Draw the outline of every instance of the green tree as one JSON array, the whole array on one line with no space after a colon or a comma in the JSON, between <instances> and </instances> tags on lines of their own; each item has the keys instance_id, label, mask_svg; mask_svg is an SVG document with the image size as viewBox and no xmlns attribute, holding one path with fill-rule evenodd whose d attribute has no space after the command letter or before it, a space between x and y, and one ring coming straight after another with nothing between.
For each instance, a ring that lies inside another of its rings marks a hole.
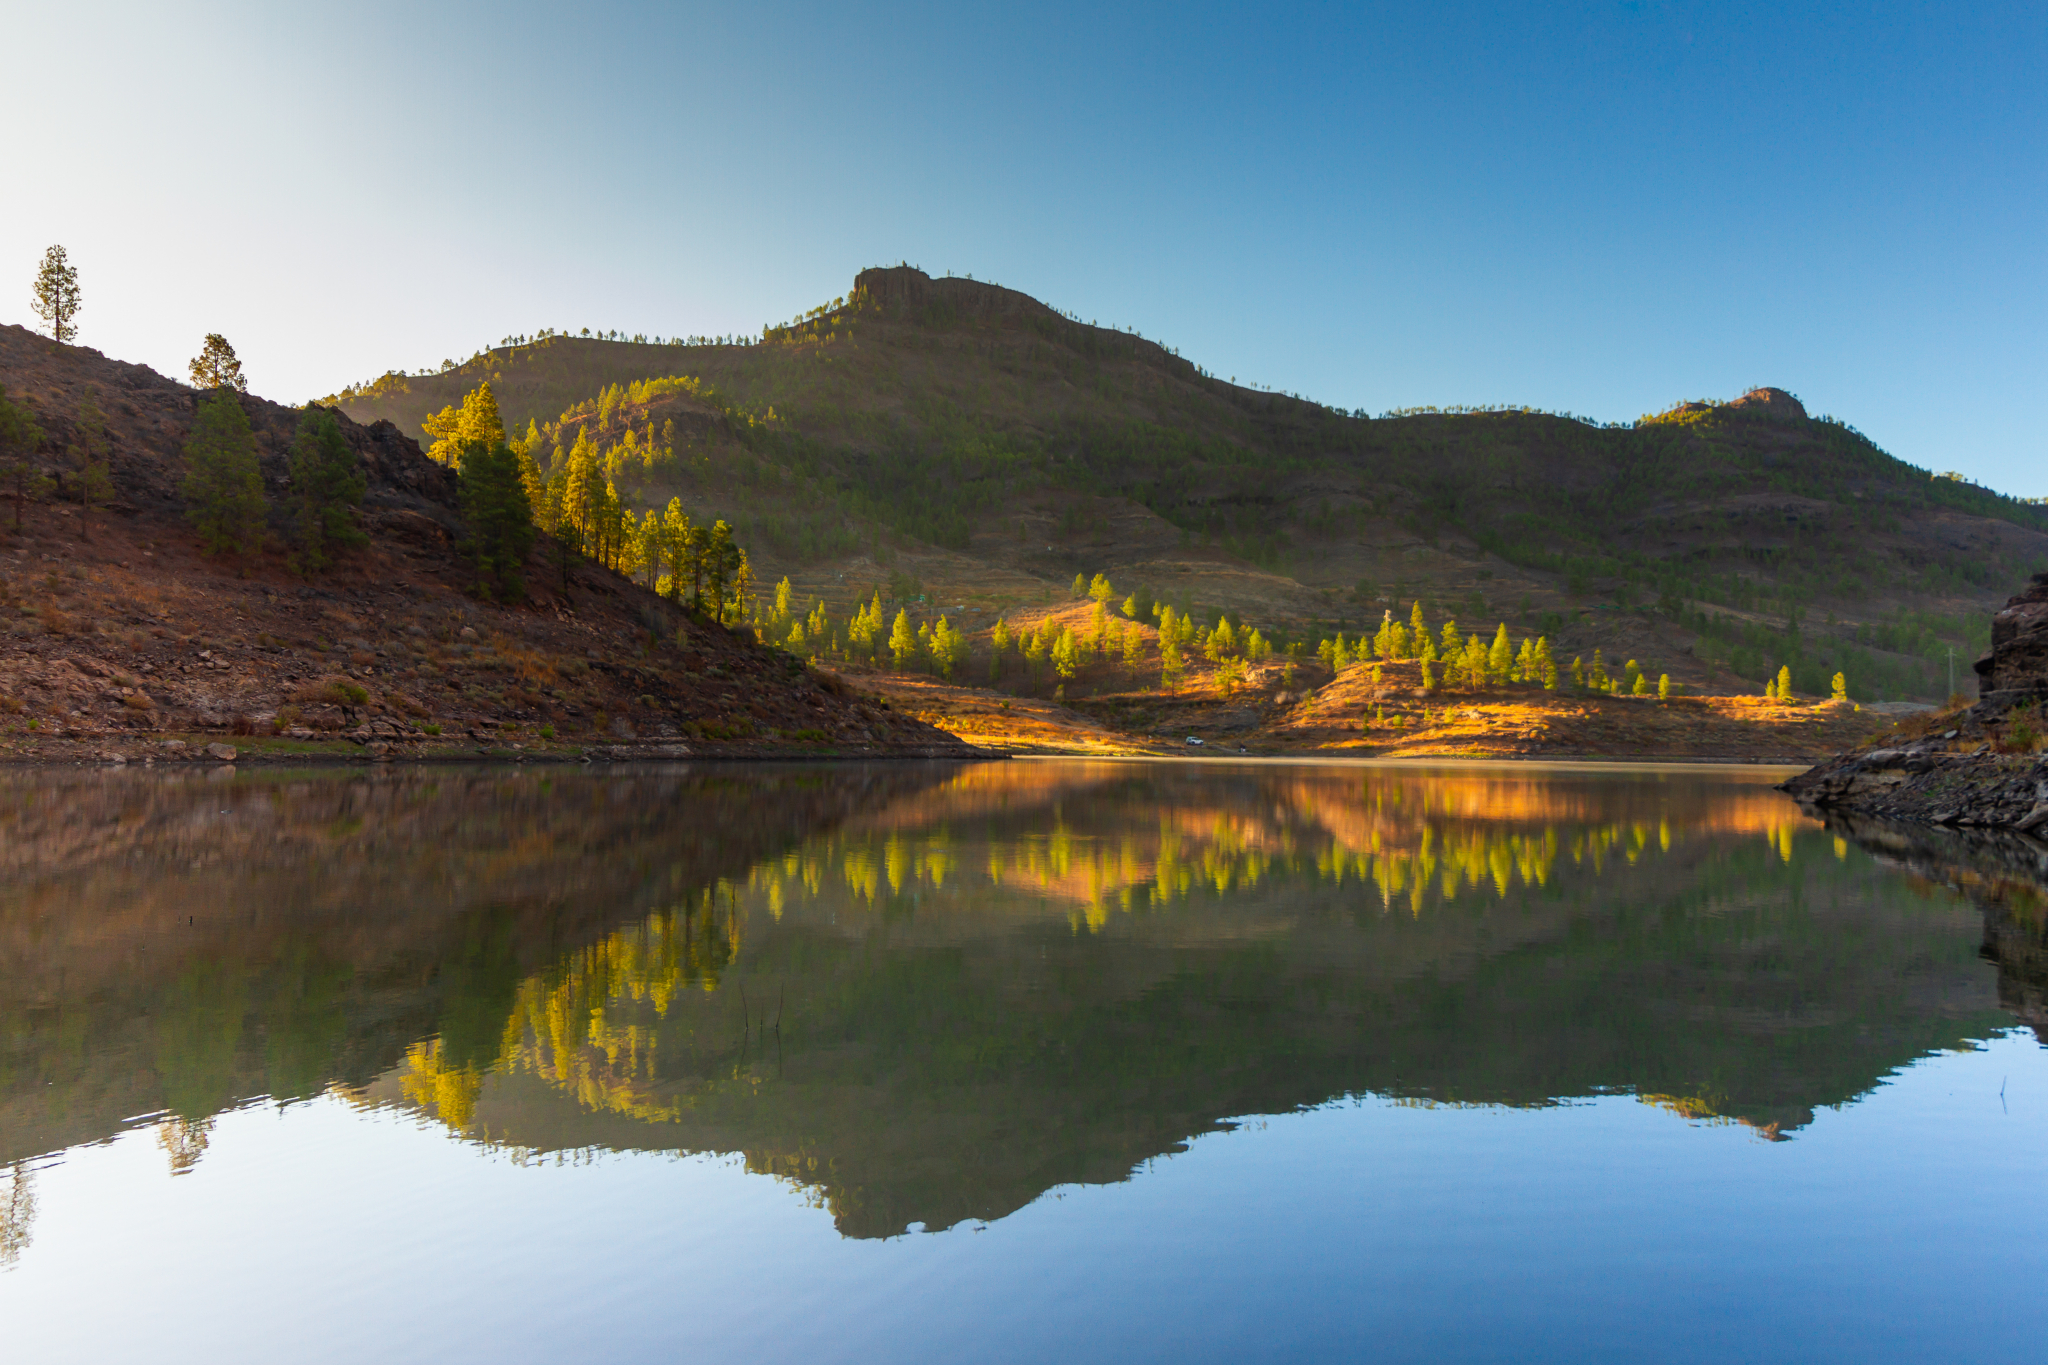
<instances>
[{"instance_id":1,"label":"green tree","mask_svg":"<svg viewBox=\"0 0 2048 1365\"><path fill-rule=\"evenodd\" d=\"M1555 691L1559 681L1558 669L1546 637L1541 637L1537 640L1533 657L1537 676L1546 690Z\"/></svg>"},{"instance_id":2,"label":"green tree","mask_svg":"<svg viewBox=\"0 0 2048 1365\"><path fill-rule=\"evenodd\" d=\"M1845 703L1849 700L1846 676L1844 672L1836 672L1831 681L1831 701L1838 703Z\"/></svg>"},{"instance_id":3,"label":"green tree","mask_svg":"<svg viewBox=\"0 0 2048 1365\"><path fill-rule=\"evenodd\" d=\"M230 552L246 557L260 550L267 510L254 435L237 393L218 389L200 400L197 417L183 450L186 471L180 487L187 504L186 515L198 531L204 554Z\"/></svg>"},{"instance_id":4,"label":"green tree","mask_svg":"<svg viewBox=\"0 0 2048 1365\"><path fill-rule=\"evenodd\" d=\"M1789 665L1782 665L1777 676L1777 696L1782 701L1793 701L1792 679Z\"/></svg>"},{"instance_id":5,"label":"green tree","mask_svg":"<svg viewBox=\"0 0 2048 1365\"><path fill-rule=\"evenodd\" d=\"M7 398L5 386L0 384L0 478L10 485L15 501L15 530L21 531L24 504L29 496L38 496L48 488L48 482L33 465L32 458L41 445L43 434L28 408Z\"/></svg>"},{"instance_id":6,"label":"green tree","mask_svg":"<svg viewBox=\"0 0 2048 1365\"><path fill-rule=\"evenodd\" d=\"M521 600L524 594L524 566L537 536L518 457L502 439L495 443L469 442L462 448L459 459L460 492L469 533L466 544L476 569L478 594L506 602Z\"/></svg>"},{"instance_id":7,"label":"green tree","mask_svg":"<svg viewBox=\"0 0 2048 1365\"><path fill-rule=\"evenodd\" d=\"M232 347L220 333L210 333L205 336L200 354L190 361L189 370L193 386L203 391L225 388L246 393L248 385L241 364Z\"/></svg>"},{"instance_id":8,"label":"green tree","mask_svg":"<svg viewBox=\"0 0 2048 1365\"><path fill-rule=\"evenodd\" d=\"M339 549L362 547L369 542L355 519L367 486L359 458L349 445L332 412L317 406L309 406L301 417L289 459L291 531L294 547L290 562L293 571L309 578L326 570Z\"/></svg>"},{"instance_id":9,"label":"green tree","mask_svg":"<svg viewBox=\"0 0 2048 1365\"><path fill-rule=\"evenodd\" d=\"M1087 594L1087 579L1083 574L1077 573L1070 588L1070 595L1075 599L1084 598Z\"/></svg>"},{"instance_id":10,"label":"green tree","mask_svg":"<svg viewBox=\"0 0 2048 1365\"><path fill-rule=\"evenodd\" d=\"M107 459L111 448L104 417L98 404L96 387L88 384L84 388L73 418L74 439L69 448L73 471L72 478L73 489L81 503L79 534L81 540L88 539L91 513L94 502L110 499L112 492L112 483Z\"/></svg>"},{"instance_id":11,"label":"green tree","mask_svg":"<svg viewBox=\"0 0 2048 1365\"><path fill-rule=\"evenodd\" d=\"M1414 600L1412 607L1409 625L1409 633L1414 646L1419 652L1430 637L1422 605L1419 600Z\"/></svg>"},{"instance_id":12,"label":"green tree","mask_svg":"<svg viewBox=\"0 0 2048 1365\"><path fill-rule=\"evenodd\" d=\"M1075 676L1079 665L1079 646L1074 633L1070 628L1063 627L1052 647L1051 656L1056 673L1063 681L1070 680Z\"/></svg>"},{"instance_id":13,"label":"green tree","mask_svg":"<svg viewBox=\"0 0 2048 1365\"><path fill-rule=\"evenodd\" d=\"M1125 623L1122 629L1122 658L1125 665L1134 668L1142 662L1145 638L1142 627L1136 620Z\"/></svg>"},{"instance_id":14,"label":"green tree","mask_svg":"<svg viewBox=\"0 0 2048 1365\"><path fill-rule=\"evenodd\" d=\"M1185 658L1176 641L1162 633L1161 638L1161 686L1170 692L1176 692L1185 670Z\"/></svg>"},{"instance_id":15,"label":"green tree","mask_svg":"<svg viewBox=\"0 0 2048 1365\"><path fill-rule=\"evenodd\" d=\"M53 245L47 249L36 277L33 290L32 310L49 324L53 338L60 343L70 343L76 336L75 315L83 305L75 268L69 264L66 250L60 245Z\"/></svg>"},{"instance_id":16,"label":"green tree","mask_svg":"<svg viewBox=\"0 0 2048 1365\"><path fill-rule=\"evenodd\" d=\"M1499 626L1488 653L1487 668L1490 680L1497 685L1508 682L1514 672L1515 656L1504 621Z\"/></svg>"},{"instance_id":17,"label":"green tree","mask_svg":"<svg viewBox=\"0 0 2048 1365\"><path fill-rule=\"evenodd\" d=\"M904 669L917 652L918 646L915 632L911 625L906 609L899 609L888 642L894 664L899 671Z\"/></svg>"},{"instance_id":18,"label":"green tree","mask_svg":"<svg viewBox=\"0 0 2048 1365\"><path fill-rule=\"evenodd\" d=\"M1088 595L1099 604L1107 604L1115 595L1109 580L1103 574L1097 573L1088 585Z\"/></svg>"},{"instance_id":19,"label":"green tree","mask_svg":"<svg viewBox=\"0 0 2048 1365\"><path fill-rule=\"evenodd\" d=\"M427 454L438 462L450 465L458 464L464 444L474 441L490 444L506 443L506 435L491 385L487 382L466 395L459 410L452 405L426 417L422 424L431 441ZM577 446L589 446L587 434L579 427ZM591 460L596 459L593 446Z\"/></svg>"},{"instance_id":20,"label":"green tree","mask_svg":"<svg viewBox=\"0 0 2048 1365\"><path fill-rule=\"evenodd\" d=\"M1672 694L1673 686L1669 674L1661 674L1657 686L1657 695L1660 701L1668 701Z\"/></svg>"}]
</instances>

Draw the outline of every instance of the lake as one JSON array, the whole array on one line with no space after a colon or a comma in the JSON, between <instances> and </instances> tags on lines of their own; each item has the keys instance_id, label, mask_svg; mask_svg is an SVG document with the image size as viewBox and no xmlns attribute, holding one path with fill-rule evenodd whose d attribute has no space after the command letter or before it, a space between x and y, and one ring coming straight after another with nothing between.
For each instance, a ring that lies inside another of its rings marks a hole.
<instances>
[{"instance_id":1,"label":"lake","mask_svg":"<svg viewBox=\"0 0 2048 1365\"><path fill-rule=\"evenodd\" d=\"M334 772L53 770L0 772L0 1338L8 1361L1152 1360L1157 1359L2012 1361L2041 1348L2048 1255L2048 937L2031 848L1809 819L1758 769L1023 761L1000 763Z\"/></svg>"}]
</instances>

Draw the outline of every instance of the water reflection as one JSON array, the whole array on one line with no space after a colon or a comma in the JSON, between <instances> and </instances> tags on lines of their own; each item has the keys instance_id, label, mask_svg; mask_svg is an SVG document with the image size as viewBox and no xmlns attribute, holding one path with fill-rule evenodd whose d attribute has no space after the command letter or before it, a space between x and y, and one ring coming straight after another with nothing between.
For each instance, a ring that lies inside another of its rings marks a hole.
<instances>
[{"instance_id":1,"label":"water reflection","mask_svg":"<svg viewBox=\"0 0 2048 1365\"><path fill-rule=\"evenodd\" d=\"M2010 1029L2041 959L2039 899L1980 908L1923 869L1910 876L1862 851L1871 831L1821 825L1751 775L1483 769L1018 764L680 770L622 776L520 772L199 781L139 774L9 777L0 795L0 1161L14 1164L0 1207L0 1257L19 1253L34 1211L26 1159L152 1122L173 1174L205 1160L211 1116L243 1102L338 1093L363 1106L394 1106L516 1156L640 1149L742 1152L749 1168L796 1183L854 1237L1003 1216L1059 1182L1113 1180L1235 1115L1278 1112L1367 1091L1429 1103L1535 1105L1623 1090L1695 1121L1739 1122L1779 1139L1917 1057Z\"/></svg>"}]
</instances>

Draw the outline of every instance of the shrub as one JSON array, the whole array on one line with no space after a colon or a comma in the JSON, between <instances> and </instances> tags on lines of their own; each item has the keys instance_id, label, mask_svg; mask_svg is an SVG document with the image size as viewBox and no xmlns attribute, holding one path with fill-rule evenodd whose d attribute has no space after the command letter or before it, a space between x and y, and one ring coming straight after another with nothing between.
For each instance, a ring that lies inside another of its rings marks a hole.
<instances>
[{"instance_id":1,"label":"shrub","mask_svg":"<svg viewBox=\"0 0 2048 1365\"><path fill-rule=\"evenodd\" d=\"M555 728L551 723L542 725L537 732L540 738L544 740L551 740L555 738L556 732Z\"/></svg>"},{"instance_id":2,"label":"shrub","mask_svg":"<svg viewBox=\"0 0 2048 1365\"><path fill-rule=\"evenodd\" d=\"M422 731L429 736L438 736L442 734L442 726L434 722L429 722L421 726Z\"/></svg>"}]
</instances>

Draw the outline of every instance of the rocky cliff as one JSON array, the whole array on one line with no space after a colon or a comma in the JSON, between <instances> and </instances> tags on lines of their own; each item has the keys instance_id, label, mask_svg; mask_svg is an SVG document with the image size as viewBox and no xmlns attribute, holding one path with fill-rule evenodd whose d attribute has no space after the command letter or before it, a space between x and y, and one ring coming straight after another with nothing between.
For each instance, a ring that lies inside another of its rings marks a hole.
<instances>
[{"instance_id":1,"label":"rocky cliff","mask_svg":"<svg viewBox=\"0 0 2048 1365\"><path fill-rule=\"evenodd\" d=\"M1911 719L1863 749L1841 754L1785 784L1785 789L1810 807L1852 810L1899 820L1949 825L2002 827L2048 834L2048 755L2043 752L2048 723L2048 572L2041 572L1993 618L1991 650L1975 664L1981 696L1973 707Z\"/></svg>"}]
</instances>

